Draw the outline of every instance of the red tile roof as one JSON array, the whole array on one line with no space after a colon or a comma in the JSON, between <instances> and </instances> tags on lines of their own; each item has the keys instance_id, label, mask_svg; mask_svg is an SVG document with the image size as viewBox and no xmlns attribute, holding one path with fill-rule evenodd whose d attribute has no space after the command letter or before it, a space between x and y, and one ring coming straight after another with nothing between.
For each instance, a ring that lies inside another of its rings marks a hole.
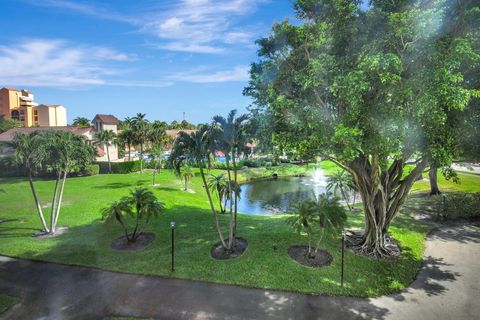
<instances>
[{"instance_id":1,"label":"red tile roof","mask_svg":"<svg viewBox=\"0 0 480 320\"><path fill-rule=\"evenodd\" d=\"M93 122L97 119L104 123L109 124L117 124L118 122L118 120L115 116L111 115L97 114L92 121Z\"/></svg>"},{"instance_id":2,"label":"red tile roof","mask_svg":"<svg viewBox=\"0 0 480 320\"><path fill-rule=\"evenodd\" d=\"M11 142L16 133L22 133L26 134L37 131L53 130L57 130L68 131L73 133L77 135L85 135L90 132L93 128L86 128L72 127L74 126L68 127L32 127L14 128L0 134L0 142Z\"/></svg>"},{"instance_id":3,"label":"red tile roof","mask_svg":"<svg viewBox=\"0 0 480 320\"><path fill-rule=\"evenodd\" d=\"M15 91L20 92L20 90L13 88L4 87L3 89L5 89L9 91Z\"/></svg>"}]
</instances>

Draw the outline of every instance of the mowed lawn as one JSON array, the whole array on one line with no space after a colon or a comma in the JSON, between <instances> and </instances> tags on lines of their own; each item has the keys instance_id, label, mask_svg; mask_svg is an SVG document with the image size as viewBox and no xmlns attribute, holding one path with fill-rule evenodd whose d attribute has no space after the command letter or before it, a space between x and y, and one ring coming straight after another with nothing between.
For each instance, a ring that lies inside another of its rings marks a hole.
<instances>
[{"instance_id":1,"label":"mowed lawn","mask_svg":"<svg viewBox=\"0 0 480 320\"><path fill-rule=\"evenodd\" d=\"M151 173L139 173L70 178L67 180L59 226L69 226L68 232L55 238L38 240L31 237L40 227L39 220L27 181L21 178L0 178L0 242L0 254L4 255L69 264L95 267L113 271L193 279L255 287L337 295L374 296L393 292L409 285L414 278L422 260L425 236L430 226L416 222L406 214L400 215L392 225L391 232L402 246L403 254L398 261L378 261L356 255L347 251L345 257L345 289L340 288L340 235L326 238L321 246L334 256L334 262L328 267L314 269L302 266L288 257L287 248L294 244L307 244L307 237L293 233L285 223L286 215L265 217L240 214L238 221L238 234L248 240L248 249L241 258L225 261L216 261L210 257L210 249L217 240L212 217L198 173L189 186L197 193L188 193L181 190L182 184L172 171L163 170L157 178L158 187L151 187ZM155 241L142 251L134 252L115 252L110 247L110 242L122 234L122 230L117 224L107 229L101 221L101 209L123 196L136 187L148 187L166 206L164 213L157 219L152 220L146 230L156 233ZM51 200L54 181L38 180L35 183L47 217ZM170 272L170 221L176 221L176 272ZM349 213L349 227L361 227L363 222L362 213ZM222 216L222 222L225 227L227 218Z\"/></svg>"}]
</instances>

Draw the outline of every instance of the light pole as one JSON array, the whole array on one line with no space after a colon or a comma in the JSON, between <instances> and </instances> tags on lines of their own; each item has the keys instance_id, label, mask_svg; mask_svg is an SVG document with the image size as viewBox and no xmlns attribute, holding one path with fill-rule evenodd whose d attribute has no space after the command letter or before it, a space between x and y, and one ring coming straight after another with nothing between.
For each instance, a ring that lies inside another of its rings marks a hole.
<instances>
[{"instance_id":1,"label":"light pole","mask_svg":"<svg viewBox=\"0 0 480 320\"><path fill-rule=\"evenodd\" d=\"M174 241L174 235L176 223L173 220L170 224L171 232L171 271L173 272L175 271L174 262L174 252L175 248Z\"/></svg>"}]
</instances>

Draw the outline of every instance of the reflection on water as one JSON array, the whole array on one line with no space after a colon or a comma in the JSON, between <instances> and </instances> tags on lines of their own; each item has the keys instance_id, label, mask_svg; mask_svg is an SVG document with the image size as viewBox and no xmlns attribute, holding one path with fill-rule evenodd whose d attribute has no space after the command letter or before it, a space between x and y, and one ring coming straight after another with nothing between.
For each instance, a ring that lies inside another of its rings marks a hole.
<instances>
[{"instance_id":1,"label":"reflection on water","mask_svg":"<svg viewBox=\"0 0 480 320\"><path fill-rule=\"evenodd\" d=\"M317 197L321 194L326 192L326 177L321 169L317 169L312 176L303 177L280 178L273 180L267 180L251 182L241 186L241 197L238 204L238 212L259 215L267 215L288 213L291 205L301 200L312 199Z\"/></svg>"}]
</instances>

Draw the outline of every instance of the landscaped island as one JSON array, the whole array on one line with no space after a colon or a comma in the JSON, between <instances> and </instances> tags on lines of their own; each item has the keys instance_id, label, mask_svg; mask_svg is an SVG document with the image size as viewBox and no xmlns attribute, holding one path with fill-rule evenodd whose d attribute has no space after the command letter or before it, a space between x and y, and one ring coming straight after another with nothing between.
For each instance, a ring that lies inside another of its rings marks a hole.
<instances>
[{"instance_id":1,"label":"landscaped island","mask_svg":"<svg viewBox=\"0 0 480 320\"><path fill-rule=\"evenodd\" d=\"M163 170L157 177L158 186L151 187L151 172L69 178L66 183L60 226L69 226L69 232L54 238L40 240L31 237L39 228L38 218L27 180L20 178L1 178L0 208L1 228L0 254L11 256L69 264L88 266L114 271L167 276L265 288L272 288L304 292L359 296L374 296L396 291L407 286L414 278L422 261L424 238L430 227L417 221L408 215L408 205L393 223L390 231L402 249L402 257L393 261L375 260L347 251L345 257L345 288L340 288L340 235L326 238L321 242L321 248L326 250L334 257L331 265L321 268L304 267L288 257L287 249L294 244L307 244L306 236L294 233L286 223L287 215L259 216L239 214L237 235L248 240L248 248L240 258L223 261L213 260L209 253L212 245L218 242L208 203L197 168L196 173L189 185L196 193L182 192L182 181L175 177L173 170ZM155 233L156 239L143 250L132 252L120 252L110 249L111 241L124 234L120 225L115 224L107 229L101 220L101 210L109 205L113 200L121 198L137 187L149 188L164 205L166 210L148 224L145 231ZM440 177L439 182L443 190L478 191L480 176L461 175L462 183L457 185ZM170 221L176 221L176 264L174 274L170 269ZM40 199L47 199L54 185L55 180L37 180L36 184ZM277 172L300 174L312 170L315 166L286 166L276 167ZM361 228L363 224L363 214L348 212L347 228ZM428 191L428 185L420 181L413 187L417 191ZM251 169L244 169L239 171L239 180L243 182ZM272 171L259 168L256 175L267 176ZM227 215L219 215L220 222L226 227ZM329 164L321 163L328 173L335 169ZM44 210L48 211L50 203L43 202ZM211 170L218 175L222 170Z\"/></svg>"}]
</instances>

